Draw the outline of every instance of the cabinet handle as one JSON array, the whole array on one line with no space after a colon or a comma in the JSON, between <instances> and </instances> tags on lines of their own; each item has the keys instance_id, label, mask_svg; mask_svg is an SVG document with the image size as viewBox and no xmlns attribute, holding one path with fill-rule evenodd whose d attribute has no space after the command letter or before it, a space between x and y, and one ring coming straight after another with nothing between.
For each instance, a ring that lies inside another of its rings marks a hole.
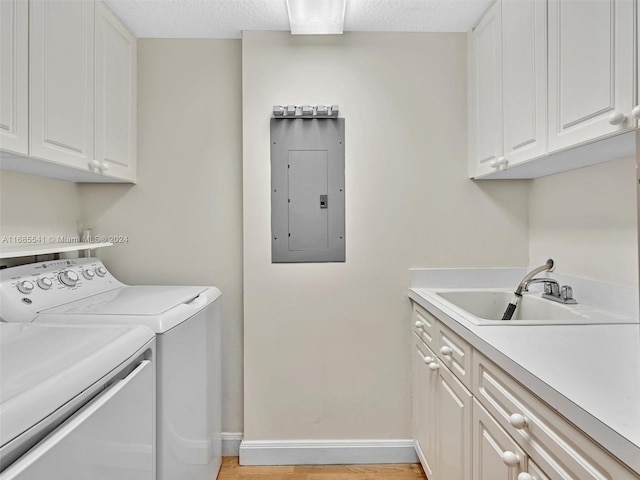
<instances>
[{"instance_id":1,"label":"cabinet handle","mask_svg":"<svg viewBox=\"0 0 640 480\"><path fill-rule=\"evenodd\" d=\"M105 171L109 170L110 167L108 163L106 162L102 162L100 165L100 169L101 171Z\"/></svg>"},{"instance_id":2,"label":"cabinet handle","mask_svg":"<svg viewBox=\"0 0 640 480\"><path fill-rule=\"evenodd\" d=\"M437 371L439 369L439 365L434 361L430 363L429 362L428 368L432 371Z\"/></svg>"},{"instance_id":3,"label":"cabinet handle","mask_svg":"<svg viewBox=\"0 0 640 480\"><path fill-rule=\"evenodd\" d=\"M523 415L518 413L513 413L509 418L509 423L515 428L519 430L521 430L527 427L527 420Z\"/></svg>"},{"instance_id":4,"label":"cabinet handle","mask_svg":"<svg viewBox=\"0 0 640 480\"><path fill-rule=\"evenodd\" d=\"M634 107L631 112L631 116L635 119L640 119L640 105L638 105Z\"/></svg>"},{"instance_id":5,"label":"cabinet handle","mask_svg":"<svg viewBox=\"0 0 640 480\"><path fill-rule=\"evenodd\" d=\"M505 465L509 467L514 467L519 465L520 461L520 457L516 454L513 452L509 451L505 451L502 455L502 459Z\"/></svg>"},{"instance_id":6,"label":"cabinet handle","mask_svg":"<svg viewBox=\"0 0 640 480\"><path fill-rule=\"evenodd\" d=\"M434 363L434 358L430 356L427 356L423 358L424 362L428 365L430 365L433 361Z\"/></svg>"},{"instance_id":7,"label":"cabinet handle","mask_svg":"<svg viewBox=\"0 0 640 480\"><path fill-rule=\"evenodd\" d=\"M89 162L90 167L94 169L98 169L100 168L100 164L99 160L95 159L94 159Z\"/></svg>"},{"instance_id":8,"label":"cabinet handle","mask_svg":"<svg viewBox=\"0 0 640 480\"><path fill-rule=\"evenodd\" d=\"M522 472L518 475L517 480L536 480L534 476L533 476L527 472Z\"/></svg>"},{"instance_id":9,"label":"cabinet handle","mask_svg":"<svg viewBox=\"0 0 640 480\"><path fill-rule=\"evenodd\" d=\"M417 320L419 321L414 322L416 323L414 324L417 329L422 329L424 325L421 321Z\"/></svg>"},{"instance_id":10,"label":"cabinet handle","mask_svg":"<svg viewBox=\"0 0 640 480\"><path fill-rule=\"evenodd\" d=\"M626 121L626 116L623 114L619 112L615 112L609 116L608 121L611 125L619 125Z\"/></svg>"},{"instance_id":11,"label":"cabinet handle","mask_svg":"<svg viewBox=\"0 0 640 480\"><path fill-rule=\"evenodd\" d=\"M494 159L490 162L490 166L495 168L499 168L500 166L505 165L507 164L507 160L505 156L501 156Z\"/></svg>"},{"instance_id":12,"label":"cabinet handle","mask_svg":"<svg viewBox=\"0 0 640 480\"><path fill-rule=\"evenodd\" d=\"M443 356L447 357L451 357L451 356L453 352L451 348L447 346L443 346L442 348L441 346L440 352Z\"/></svg>"}]
</instances>

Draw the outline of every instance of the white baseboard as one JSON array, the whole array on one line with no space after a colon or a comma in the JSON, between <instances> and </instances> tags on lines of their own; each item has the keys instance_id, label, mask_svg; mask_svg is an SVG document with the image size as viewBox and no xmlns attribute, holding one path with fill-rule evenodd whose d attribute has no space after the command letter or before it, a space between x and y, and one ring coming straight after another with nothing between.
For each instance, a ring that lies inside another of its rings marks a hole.
<instances>
[{"instance_id":1,"label":"white baseboard","mask_svg":"<svg viewBox=\"0 0 640 480\"><path fill-rule=\"evenodd\" d=\"M235 432L223 432L221 436L222 438L222 456L239 456L239 450L243 437L243 433L241 432L233 433Z\"/></svg>"},{"instance_id":2,"label":"white baseboard","mask_svg":"<svg viewBox=\"0 0 640 480\"><path fill-rule=\"evenodd\" d=\"M349 464L412 463L417 463L418 459L414 447L414 442L409 440L307 440L249 441L243 440L240 446L240 465L294 465Z\"/></svg>"}]
</instances>

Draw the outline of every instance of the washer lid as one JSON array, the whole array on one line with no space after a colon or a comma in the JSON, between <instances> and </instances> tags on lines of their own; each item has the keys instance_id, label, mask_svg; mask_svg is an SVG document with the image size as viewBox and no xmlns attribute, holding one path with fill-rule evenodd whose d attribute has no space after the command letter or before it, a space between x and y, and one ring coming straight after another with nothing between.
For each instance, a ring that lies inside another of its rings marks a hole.
<instances>
[{"instance_id":1,"label":"washer lid","mask_svg":"<svg viewBox=\"0 0 640 480\"><path fill-rule=\"evenodd\" d=\"M114 315L137 316L157 316L177 306L192 300L205 291L208 287L180 286L125 286L56 307L40 311L39 314L77 315Z\"/></svg>"},{"instance_id":2,"label":"washer lid","mask_svg":"<svg viewBox=\"0 0 640 480\"><path fill-rule=\"evenodd\" d=\"M153 332L145 327L117 326L64 326L0 323L0 426L0 447L43 420L127 360L153 338Z\"/></svg>"}]
</instances>

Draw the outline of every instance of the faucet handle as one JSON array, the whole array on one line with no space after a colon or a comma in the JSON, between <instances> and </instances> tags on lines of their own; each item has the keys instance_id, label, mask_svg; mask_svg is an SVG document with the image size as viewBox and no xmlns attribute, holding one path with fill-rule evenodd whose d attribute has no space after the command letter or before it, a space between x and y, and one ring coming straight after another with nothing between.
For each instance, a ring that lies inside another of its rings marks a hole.
<instances>
[{"instance_id":1,"label":"faucet handle","mask_svg":"<svg viewBox=\"0 0 640 480\"><path fill-rule=\"evenodd\" d=\"M553 295L551 296L559 297L560 296L559 287L557 282L552 280L549 280L544 282L544 293L548 295Z\"/></svg>"},{"instance_id":2,"label":"faucet handle","mask_svg":"<svg viewBox=\"0 0 640 480\"><path fill-rule=\"evenodd\" d=\"M563 300L567 301L568 300L572 300L573 298L573 292L572 287L567 285L563 285L560 290L560 294Z\"/></svg>"}]
</instances>

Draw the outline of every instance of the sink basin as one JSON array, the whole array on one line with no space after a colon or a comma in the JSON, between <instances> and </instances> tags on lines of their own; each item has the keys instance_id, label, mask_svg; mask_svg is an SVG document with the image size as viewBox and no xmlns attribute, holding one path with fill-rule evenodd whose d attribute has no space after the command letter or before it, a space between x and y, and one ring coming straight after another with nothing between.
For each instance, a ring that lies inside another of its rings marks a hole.
<instances>
[{"instance_id":1,"label":"sink basin","mask_svg":"<svg viewBox=\"0 0 640 480\"><path fill-rule=\"evenodd\" d=\"M567 324L635 323L636 320L614 313L581 304L573 305L566 305L542 298L539 293L529 293L523 295L510 322L501 320L507 306L514 296L512 292L501 290L490 290L470 289L468 290L431 290L430 292L442 302L463 314L468 320L477 325L504 325Z\"/></svg>"}]
</instances>

